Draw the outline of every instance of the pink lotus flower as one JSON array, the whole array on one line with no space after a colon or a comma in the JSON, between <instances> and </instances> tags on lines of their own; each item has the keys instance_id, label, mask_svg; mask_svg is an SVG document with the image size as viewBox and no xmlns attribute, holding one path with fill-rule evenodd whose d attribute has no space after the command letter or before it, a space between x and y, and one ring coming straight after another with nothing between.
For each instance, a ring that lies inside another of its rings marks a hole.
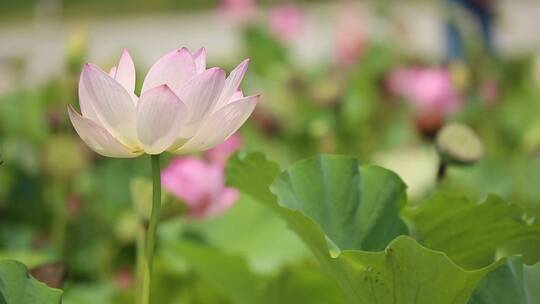
<instances>
[{"instance_id":1,"label":"pink lotus flower","mask_svg":"<svg viewBox=\"0 0 540 304\"><path fill-rule=\"evenodd\" d=\"M336 31L336 54L338 63L344 66L347 66L356 63L362 55L366 47L367 43L366 35L364 31L364 26L360 12L360 8L352 4L348 4L343 9L338 18L338 25Z\"/></svg>"},{"instance_id":2,"label":"pink lotus flower","mask_svg":"<svg viewBox=\"0 0 540 304\"><path fill-rule=\"evenodd\" d=\"M221 144L211 149L206 152L206 157L211 163L220 164L224 166L229 157L240 148L243 144L240 135L234 134Z\"/></svg>"},{"instance_id":3,"label":"pink lotus flower","mask_svg":"<svg viewBox=\"0 0 540 304\"><path fill-rule=\"evenodd\" d=\"M240 85L248 66L249 61L245 60L226 77L225 72L220 68L206 68L206 56L204 48L192 54L186 47L173 51L160 58L149 70L144 81L140 98L135 93L135 65L125 49L117 66L107 73L92 64L86 64L83 69L79 84L79 96L82 115L78 114L70 105L68 108L69 116L76 131L91 149L104 156L129 158L144 154L159 154L165 151L181 154L207 150L221 143L238 129L252 113L260 96L244 96L240 89Z\"/></svg>"},{"instance_id":4,"label":"pink lotus flower","mask_svg":"<svg viewBox=\"0 0 540 304\"><path fill-rule=\"evenodd\" d=\"M423 113L430 112L441 113L445 115L451 114L458 110L462 105L462 101L457 91L454 87L450 73L445 68L402 68L394 71L390 74L387 80L388 89L393 94L401 97L415 106L418 111Z\"/></svg>"},{"instance_id":5,"label":"pink lotus flower","mask_svg":"<svg viewBox=\"0 0 540 304\"><path fill-rule=\"evenodd\" d=\"M306 17L303 11L298 7L290 4L286 4L275 7L270 13L270 29L273 34L280 39L287 41L296 38L305 30L306 26Z\"/></svg>"},{"instance_id":6,"label":"pink lotus flower","mask_svg":"<svg viewBox=\"0 0 540 304\"><path fill-rule=\"evenodd\" d=\"M251 22L255 20L256 14L256 5L255 0L221 0L220 7L219 6L220 11L224 16L227 19L237 24L243 24Z\"/></svg>"},{"instance_id":7,"label":"pink lotus flower","mask_svg":"<svg viewBox=\"0 0 540 304\"><path fill-rule=\"evenodd\" d=\"M165 189L184 201L187 204L190 216L198 218L203 218L220 214L230 208L238 198L238 190L225 187L224 166L218 163L207 162L197 158L175 158L161 174L163 185Z\"/></svg>"}]
</instances>

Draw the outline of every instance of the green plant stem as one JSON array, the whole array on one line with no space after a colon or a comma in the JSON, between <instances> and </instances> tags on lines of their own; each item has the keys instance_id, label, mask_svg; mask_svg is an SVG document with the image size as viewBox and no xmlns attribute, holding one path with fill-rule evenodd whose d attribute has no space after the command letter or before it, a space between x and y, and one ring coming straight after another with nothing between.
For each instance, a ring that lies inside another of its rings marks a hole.
<instances>
[{"instance_id":1,"label":"green plant stem","mask_svg":"<svg viewBox=\"0 0 540 304\"><path fill-rule=\"evenodd\" d=\"M150 291L152 272L153 261L156 242L156 238L157 230L160 218L161 200L160 164L160 155L151 155L152 171L153 189L152 208L150 220L146 236L146 244L144 270L142 289L142 304L150 304Z\"/></svg>"},{"instance_id":2,"label":"green plant stem","mask_svg":"<svg viewBox=\"0 0 540 304\"><path fill-rule=\"evenodd\" d=\"M141 292L136 292L135 297L135 303L139 304L143 303L143 287L146 270L145 263L145 251L146 229L147 231L146 224L141 219L138 229L136 239L136 290Z\"/></svg>"},{"instance_id":3,"label":"green plant stem","mask_svg":"<svg viewBox=\"0 0 540 304\"><path fill-rule=\"evenodd\" d=\"M51 188L52 188L52 194L51 196L53 213L52 222L52 237L55 248L59 258L63 258L64 252L64 247L66 236L67 223L68 221L67 217L67 213L65 201L66 198L64 189L63 182L59 181L53 181Z\"/></svg>"}]
</instances>

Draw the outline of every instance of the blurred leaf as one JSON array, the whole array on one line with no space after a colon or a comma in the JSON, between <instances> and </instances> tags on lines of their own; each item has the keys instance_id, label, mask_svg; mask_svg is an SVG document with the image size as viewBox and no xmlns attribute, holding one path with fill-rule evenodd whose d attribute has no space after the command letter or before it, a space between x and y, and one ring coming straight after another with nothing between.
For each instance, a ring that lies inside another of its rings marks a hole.
<instances>
[{"instance_id":1,"label":"blurred leaf","mask_svg":"<svg viewBox=\"0 0 540 304\"><path fill-rule=\"evenodd\" d=\"M150 178L141 176L136 176L131 178L129 186L133 208L129 208L129 212L134 212L137 218L142 221L148 221L151 213L152 199L152 181ZM186 205L166 191L162 191L161 202L162 206L161 217L162 220L170 217L174 217L185 212L186 208Z\"/></svg>"},{"instance_id":2,"label":"blurred leaf","mask_svg":"<svg viewBox=\"0 0 540 304\"><path fill-rule=\"evenodd\" d=\"M80 139L70 135L53 135L55 136L50 136L44 148L44 164L48 174L55 178L63 180L69 180L88 167L88 161L86 152L81 145Z\"/></svg>"},{"instance_id":3,"label":"blurred leaf","mask_svg":"<svg viewBox=\"0 0 540 304\"><path fill-rule=\"evenodd\" d=\"M494 271L485 276L470 300L468 304L505 304L509 303L516 304L535 304L540 303L540 289L537 287L540 286L540 262L532 266L524 265L520 257L510 257L506 263Z\"/></svg>"},{"instance_id":4,"label":"blurred leaf","mask_svg":"<svg viewBox=\"0 0 540 304\"><path fill-rule=\"evenodd\" d=\"M135 212L140 219L148 220L150 218L152 197L152 182L149 178L141 177L134 177L130 182L130 188L133 205Z\"/></svg>"},{"instance_id":5,"label":"blurred leaf","mask_svg":"<svg viewBox=\"0 0 540 304\"><path fill-rule=\"evenodd\" d=\"M274 303L287 304L307 303L314 304L325 304L329 303L336 304L343 304L347 303L342 291L337 284L332 278L321 272L321 270L311 265L300 264L293 267L287 268L276 277L272 278L265 290L265 300L270 304Z\"/></svg>"},{"instance_id":6,"label":"blurred leaf","mask_svg":"<svg viewBox=\"0 0 540 304\"><path fill-rule=\"evenodd\" d=\"M283 174L273 185L274 192L280 193L279 204L268 190L268 181L277 175L277 165L268 161L260 154L252 154L241 158L237 157L229 161L228 172L230 180L234 186L274 209L306 243L324 269L336 279L350 303L392 303L398 299L404 303L466 303L476 285L485 274L499 265L495 263L489 267L474 271L466 271L453 263L446 255L423 247L407 236L400 236L390 243L383 252L370 252L354 250L347 250L334 257L330 254L326 238L336 237L335 244L344 247L365 246L376 247L391 234L383 233L375 233L382 238L373 242L361 242L353 235L349 235L350 239L343 237L360 228L353 226L357 223L346 216L343 222L331 222L332 214L337 211L328 208L326 213L317 213L309 209L310 205L298 205L300 201L319 200L316 195L307 195L303 189L297 189L298 193L288 191L310 180L313 184L309 189L320 191L317 187L327 190L316 194L322 197L331 198L341 197L343 184L348 185L353 181L366 193L358 197L376 199L375 193L396 203L391 197L380 191L388 184L390 193L400 193L393 180L397 177L380 168L370 167L359 169L356 161L341 157L323 157L311 159L295 165L284 174L290 175L286 180ZM320 164L316 159L323 159L332 165L335 170L319 175L315 165ZM299 167L306 172L297 174L305 179L296 180L295 175ZM402 222L398 218L390 232L396 232L395 227L400 227ZM324 177L323 181L331 187L326 188L318 182L317 177ZM379 182L383 188L377 187L371 193L371 187ZM358 175L366 178L366 181L358 180ZM337 205L342 208L348 205ZM356 204L360 202L356 196Z\"/></svg>"},{"instance_id":7,"label":"blurred leaf","mask_svg":"<svg viewBox=\"0 0 540 304\"><path fill-rule=\"evenodd\" d=\"M273 68L275 64L282 64L286 62L286 50L283 45L276 40L270 35L263 28L255 26L251 26L246 28L244 33L247 52L251 58L251 65L254 70L262 74L268 72L268 69Z\"/></svg>"},{"instance_id":8,"label":"blurred leaf","mask_svg":"<svg viewBox=\"0 0 540 304\"><path fill-rule=\"evenodd\" d=\"M532 237L537 237L540 233L540 223L528 224L523 218L523 211L515 205L510 204L495 196L488 197L484 203L474 203L463 197L447 194L438 194L415 208L406 209L406 216L414 222L423 244L427 247L445 252L453 261L462 266L470 268L481 267L489 264L493 261L497 249L514 239L524 239Z\"/></svg>"},{"instance_id":9,"label":"blurred leaf","mask_svg":"<svg viewBox=\"0 0 540 304\"><path fill-rule=\"evenodd\" d=\"M49 288L44 284L31 277L26 268L23 264L16 261L9 260L0 261L0 303L11 304L54 304L61 303L62 291L57 289Z\"/></svg>"},{"instance_id":10,"label":"blurred leaf","mask_svg":"<svg viewBox=\"0 0 540 304\"><path fill-rule=\"evenodd\" d=\"M190 265L198 275L202 277L214 288L218 290L234 303L243 304L251 304L262 303L261 295L262 283L250 270L245 260L238 256L232 256L223 254L215 249L210 249L185 242L174 245L178 254L188 260Z\"/></svg>"},{"instance_id":11,"label":"blurred leaf","mask_svg":"<svg viewBox=\"0 0 540 304\"><path fill-rule=\"evenodd\" d=\"M271 304L275 303L288 304L305 303L320 304L333 303L337 304L346 303L341 290L332 280L310 265L301 264L293 268L287 268L277 276L258 275L252 272L245 260L241 256L226 254L214 248L193 243L182 242L176 244L177 254L186 258L197 274L234 303L261 304Z\"/></svg>"},{"instance_id":12,"label":"blurred leaf","mask_svg":"<svg viewBox=\"0 0 540 304\"><path fill-rule=\"evenodd\" d=\"M99 284L94 284L76 285L66 288L65 296L63 298L62 304L93 304L97 303L104 304L112 304L116 293L116 289L112 281Z\"/></svg>"},{"instance_id":13,"label":"blurred leaf","mask_svg":"<svg viewBox=\"0 0 540 304\"><path fill-rule=\"evenodd\" d=\"M198 229L202 232L209 243L226 253L239 254L246 258L250 266L254 271L264 273L278 272L284 265L293 263L306 256L307 252L306 248L296 235L287 228L285 222L269 209L253 201L246 196L242 196L238 202L222 216L192 223L191 226Z\"/></svg>"}]
</instances>

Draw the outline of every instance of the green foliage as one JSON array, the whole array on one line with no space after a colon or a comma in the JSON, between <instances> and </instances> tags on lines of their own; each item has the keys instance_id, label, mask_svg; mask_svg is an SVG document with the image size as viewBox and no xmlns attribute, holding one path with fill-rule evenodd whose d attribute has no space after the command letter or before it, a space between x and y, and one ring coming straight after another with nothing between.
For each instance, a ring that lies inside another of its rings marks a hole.
<instances>
[{"instance_id":1,"label":"green foliage","mask_svg":"<svg viewBox=\"0 0 540 304\"><path fill-rule=\"evenodd\" d=\"M274 303L291 304L306 302L317 304L332 303L345 303L342 293L338 286L332 281L310 265L302 265L302 267L289 267L276 275L263 275L254 273L246 262L241 256L222 253L218 249L190 242L180 242L172 246L178 255L185 258L195 273L211 286L217 290L233 303L246 304L270 304Z\"/></svg>"},{"instance_id":2,"label":"green foliage","mask_svg":"<svg viewBox=\"0 0 540 304\"><path fill-rule=\"evenodd\" d=\"M260 303L260 295L261 283L256 276L252 274L245 260L239 257L224 255L213 248L209 249L187 243L176 244L178 254L186 258L190 265L200 275L207 280L210 285L224 294L234 303L243 304L251 304Z\"/></svg>"},{"instance_id":3,"label":"green foliage","mask_svg":"<svg viewBox=\"0 0 540 304\"><path fill-rule=\"evenodd\" d=\"M369 228L373 222L352 221L348 216L344 222L332 222L332 213L316 212L321 202L327 202L335 212L351 207L354 211L362 205L387 204L396 208L402 196L395 194L404 190L397 177L381 168L373 167L365 167L360 169L357 162L347 157L318 157L294 165L272 183L272 191L278 195L278 201L267 189L269 181L278 174L278 167L259 154L251 154L229 162L228 173L231 184L272 208L288 222L290 228L298 234L310 249L323 268L336 279L350 303L391 303L397 299L406 303L466 303L476 285L486 273L497 267L498 263L476 271L466 271L452 262L445 254L422 247L408 236L401 236L395 239L381 252L375 252L355 250L354 246L367 246L355 239L355 233L345 233L341 236L337 231L362 231L362 225ZM332 199L344 199L344 189L352 183L359 193L350 205ZM328 247L327 240L339 247L344 245L345 252L331 254ZM372 215L371 220L378 222L377 209L368 209L363 216ZM385 233L378 233L379 239L373 240L374 244L384 243L389 235ZM384 188L373 187L375 179L380 185L388 185L389 192L395 195L385 195ZM383 216L385 221L401 223L397 213L387 212L394 215L393 221ZM314 201L312 210L304 201Z\"/></svg>"},{"instance_id":4,"label":"green foliage","mask_svg":"<svg viewBox=\"0 0 540 304\"><path fill-rule=\"evenodd\" d=\"M245 29L246 45L247 51L251 56L251 66L256 71L263 74L268 72L271 67L272 68L277 64L283 64L287 62L287 57L285 47L277 41L263 28L256 26L250 26Z\"/></svg>"},{"instance_id":5,"label":"green foliage","mask_svg":"<svg viewBox=\"0 0 540 304\"><path fill-rule=\"evenodd\" d=\"M292 166L279 176L271 186L271 190L278 198L278 203L283 207L302 212L319 224L326 234L328 238L342 250L354 249L371 251L384 249L387 244L398 235L408 234L405 224L399 217L398 206L405 201L405 185L394 173L377 167L361 167L355 158L340 156L320 156L303 161Z\"/></svg>"},{"instance_id":6,"label":"green foliage","mask_svg":"<svg viewBox=\"0 0 540 304\"><path fill-rule=\"evenodd\" d=\"M449 194L438 194L415 208L408 208L404 214L413 222L423 245L433 249L443 251L455 262L467 268L481 267L490 264L494 259L497 249L513 240L536 238L540 235L540 224L536 222L529 223L524 219L524 215L521 209L515 205L510 204L495 196L491 196L481 203L474 203L463 197Z\"/></svg>"},{"instance_id":7,"label":"green foliage","mask_svg":"<svg viewBox=\"0 0 540 304\"><path fill-rule=\"evenodd\" d=\"M200 233L208 244L228 254L234 254L244 257L253 271L261 273L274 273L279 271L286 265L295 263L303 259L308 253L305 247L295 234L289 230L283 220L268 208L251 200L246 196L242 196L239 200L227 213L222 216L201 221L195 221L189 222L189 228Z\"/></svg>"},{"instance_id":8,"label":"green foliage","mask_svg":"<svg viewBox=\"0 0 540 304\"><path fill-rule=\"evenodd\" d=\"M0 261L0 303L5 304L57 304L61 303L62 291L47 287L45 284L38 281L31 277L24 265L18 262L10 260Z\"/></svg>"},{"instance_id":9,"label":"green foliage","mask_svg":"<svg viewBox=\"0 0 540 304\"><path fill-rule=\"evenodd\" d=\"M473 296L468 304L504 304L508 303L517 304L533 304L540 303L540 289L537 287L540 286L540 262L533 266L523 265L521 257L512 257L507 260L505 264L487 275L483 281L479 285Z\"/></svg>"}]
</instances>

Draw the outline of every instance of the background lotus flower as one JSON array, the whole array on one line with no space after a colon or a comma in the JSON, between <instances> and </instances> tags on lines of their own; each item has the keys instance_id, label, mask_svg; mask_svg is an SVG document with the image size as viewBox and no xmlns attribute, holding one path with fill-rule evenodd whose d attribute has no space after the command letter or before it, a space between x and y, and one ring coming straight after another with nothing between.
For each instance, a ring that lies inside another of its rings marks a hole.
<instances>
[{"instance_id":1,"label":"background lotus flower","mask_svg":"<svg viewBox=\"0 0 540 304\"><path fill-rule=\"evenodd\" d=\"M149 70L144 81L140 98L134 93L135 83L135 67L129 54L125 49L117 66L106 73L95 65L85 64L79 83L79 97L82 116L69 105L68 110L71 121L80 137L96 152L102 155L112 157L135 157L144 153L159 154L165 151L181 154L207 150L221 143L237 130L247 119L253 111L260 96L243 96L240 86L250 60L245 60L226 77L224 71L218 67L206 69L206 59L205 48L192 54L186 47L173 51L160 58Z\"/></svg>"},{"instance_id":2,"label":"background lotus flower","mask_svg":"<svg viewBox=\"0 0 540 304\"><path fill-rule=\"evenodd\" d=\"M170 164L162 173L162 181L165 189L181 199L187 204L190 216L199 218L211 216L219 214L231 207L238 197L238 193L236 189L224 187L224 168L222 164L218 163L206 162L200 159L188 157L190 158L176 158Z\"/></svg>"},{"instance_id":3,"label":"background lotus flower","mask_svg":"<svg viewBox=\"0 0 540 304\"><path fill-rule=\"evenodd\" d=\"M367 36L365 32L364 18L361 13L360 7L351 3L348 3L340 9L336 32L336 39L335 48L336 58L339 64L343 66L347 66L356 63L360 58L368 46Z\"/></svg>"},{"instance_id":4,"label":"background lotus flower","mask_svg":"<svg viewBox=\"0 0 540 304\"><path fill-rule=\"evenodd\" d=\"M289 4L285 4L276 7L271 10L270 15L270 29L273 34L280 39L285 40L290 40L295 38L306 29L306 17L303 10L298 7L294 5Z\"/></svg>"},{"instance_id":5,"label":"background lotus flower","mask_svg":"<svg viewBox=\"0 0 540 304\"><path fill-rule=\"evenodd\" d=\"M163 185L165 189L184 201L189 206L189 215L195 217L208 217L222 213L231 207L238 197L238 193L236 189L225 187L225 165L228 158L243 145L241 138L238 134L234 134L223 143L208 151L205 154L207 161L196 158L184 158L176 157L162 173L162 177Z\"/></svg>"},{"instance_id":6,"label":"background lotus flower","mask_svg":"<svg viewBox=\"0 0 540 304\"><path fill-rule=\"evenodd\" d=\"M241 137L237 134L233 134L232 136L228 138L225 142L209 150L205 153L208 160L213 163L225 165L228 158L242 146L243 144Z\"/></svg>"},{"instance_id":7,"label":"background lotus flower","mask_svg":"<svg viewBox=\"0 0 540 304\"><path fill-rule=\"evenodd\" d=\"M241 25L254 21L256 17L256 0L222 0L219 7L220 11L225 17L228 20L233 23Z\"/></svg>"},{"instance_id":8,"label":"background lotus flower","mask_svg":"<svg viewBox=\"0 0 540 304\"><path fill-rule=\"evenodd\" d=\"M446 115L452 114L462 106L462 101L458 93L453 84L451 75L445 68L401 68L395 70L389 75L387 83L389 91L393 94L401 97L415 106L419 112L427 113L431 112L440 113Z\"/></svg>"}]
</instances>

